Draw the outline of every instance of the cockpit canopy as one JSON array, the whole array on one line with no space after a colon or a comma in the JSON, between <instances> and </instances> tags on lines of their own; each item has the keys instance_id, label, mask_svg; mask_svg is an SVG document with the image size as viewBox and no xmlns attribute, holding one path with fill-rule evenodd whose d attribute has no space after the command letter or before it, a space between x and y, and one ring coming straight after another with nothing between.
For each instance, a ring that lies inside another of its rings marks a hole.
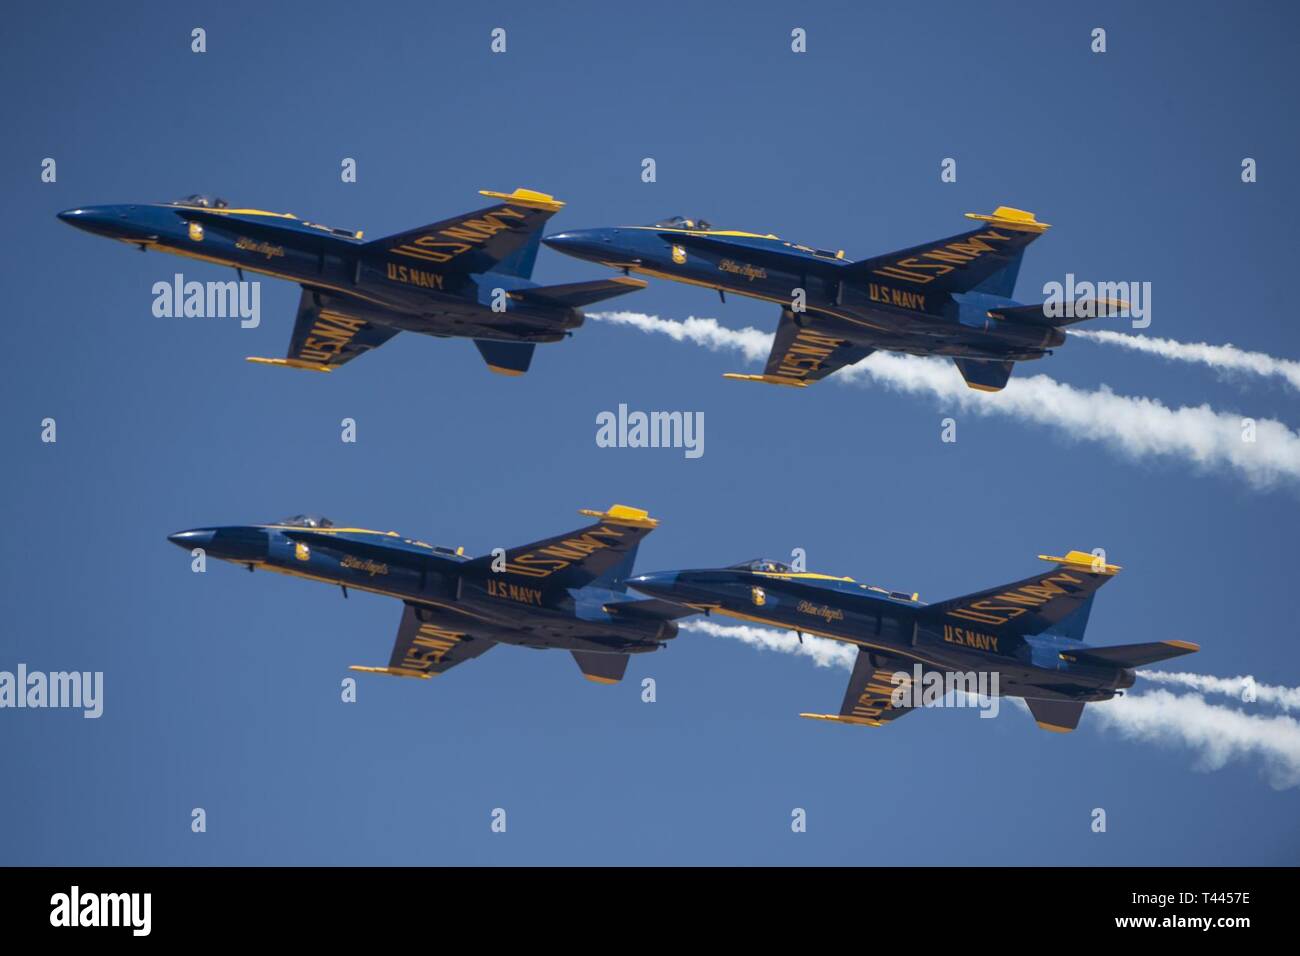
<instances>
[{"instance_id":1,"label":"cockpit canopy","mask_svg":"<svg viewBox=\"0 0 1300 956\"><path fill-rule=\"evenodd\" d=\"M774 573L791 573L793 569L789 565L769 559L760 558L743 562L730 566L730 569L756 571Z\"/></svg>"},{"instance_id":2,"label":"cockpit canopy","mask_svg":"<svg viewBox=\"0 0 1300 956\"><path fill-rule=\"evenodd\" d=\"M334 522L320 515L308 514L300 514L281 520L280 524L286 526L309 528L334 528Z\"/></svg>"},{"instance_id":3,"label":"cockpit canopy","mask_svg":"<svg viewBox=\"0 0 1300 956\"><path fill-rule=\"evenodd\" d=\"M192 194L181 199L176 200L173 205L215 209L225 209L229 207L228 202L224 199L201 194Z\"/></svg>"},{"instance_id":4,"label":"cockpit canopy","mask_svg":"<svg viewBox=\"0 0 1300 956\"><path fill-rule=\"evenodd\" d=\"M695 230L709 230L713 229L712 224L702 219L691 219L680 216L673 216L668 219L660 221L654 224L656 227L660 227Z\"/></svg>"}]
</instances>

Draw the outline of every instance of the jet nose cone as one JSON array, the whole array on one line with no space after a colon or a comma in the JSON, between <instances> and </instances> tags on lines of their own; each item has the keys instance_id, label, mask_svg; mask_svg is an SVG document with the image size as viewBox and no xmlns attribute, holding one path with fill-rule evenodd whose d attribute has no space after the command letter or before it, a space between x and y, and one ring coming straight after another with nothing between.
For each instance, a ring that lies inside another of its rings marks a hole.
<instances>
[{"instance_id":1,"label":"jet nose cone","mask_svg":"<svg viewBox=\"0 0 1300 956\"><path fill-rule=\"evenodd\" d=\"M75 208L62 211L57 214L57 218L63 222L80 229L95 231L95 225L102 217L95 208Z\"/></svg>"},{"instance_id":2,"label":"jet nose cone","mask_svg":"<svg viewBox=\"0 0 1300 956\"><path fill-rule=\"evenodd\" d=\"M132 206L104 206L80 207L62 211L56 215L60 220L75 227L95 234L117 238L129 234L132 230L131 221Z\"/></svg>"},{"instance_id":3,"label":"jet nose cone","mask_svg":"<svg viewBox=\"0 0 1300 956\"><path fill-rule=\"evenodd\" d=\"M170 542L186 550L192 550L196 548L208 549L211 545L215 534L214 529L195 529L173 533L167 537Z\"/></svg>"},{"instance_id":4,"label":"jet nose cone","mask_svg":"<svg viewBox=\"0 0 1300 956\"><path fill-rule=\"evenodd\" d=\"M546 237L542 240L547 246L565 254L585 259L599 259L607 254L610 247L610 240L606 230L572 230Z\"/></svg>"}]
</instances>

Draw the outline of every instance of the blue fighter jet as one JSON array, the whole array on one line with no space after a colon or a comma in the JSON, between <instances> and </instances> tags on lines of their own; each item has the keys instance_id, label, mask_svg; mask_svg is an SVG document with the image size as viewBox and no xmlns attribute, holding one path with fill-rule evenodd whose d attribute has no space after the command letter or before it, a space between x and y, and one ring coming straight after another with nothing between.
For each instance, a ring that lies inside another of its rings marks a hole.
<instances>
[{"instance_id":1,"label":"blue fighter jet","mask_svg":"<svg viewBox=\"0 0 1300 956\"><path fill-rule=\"evenodd\" d=\"M997 674L997 695L1022 697L1041 728L1061 732L1075 729L1086 703L1109 700L1134 684L1134 668L1197 651L1197 644L1174 640L1104 647L1090 646L1082 640L1097 590L1121 569L1086 552L1072 551L1062 557L1039 556L1055 568L1018 581L927 606L912 594L859 583L850 578L795 571L785 564L764 559L718 569L676 571L635 576L627 582L632 588L701 612L720 614L825 637L857 646L856 662L838 714L804 713L799 716L848 724L880 727L914 710L923 684L974 691L980 675Z\"/></svg>"},{"instance_id":2,"label":"blue fighter jet","mask_svg":"<svg viewBox=\"0 0 1300 956\"><path fill-rule=\"evenodd\" d=\"M1000 206L990 215L967 213L982 225L962 233L859 261L848 260L842 251L827 251L761 234L717 228L704 220L675 217L652 225L567 231L543 239L546 244L567 254L623 270L709 288L768 301L782 304L782 312L764 374L729 373L728 378L803 388L879 350L951 357L970 388L997 392L1007 384L1015 362L1042 358L1065 341L1064 325L1126 306L1118 300L1078 302L1059 317L1039 304L1022 305L1012 298L1025 248L1050 227L1029 212Z\"/></svg>"},{"instance_id":3,"label":"blue fighter jet","mask_svg":"<svg viewBox=\"0 0 1300 956\"><path fill-rule=\"evenodd\" d=\"M491 206L381 239L363 241L362 233L305 222L289 214L231 207L223 200L197 195L172 203L91 206L59 212L60 219L81 229L139 247L233 267L240 273L251 272L300 283L302 292L287 358L249 357L251 362L328 372L381 345L403 330L432 336L472 338L492 372L518 376L528 370L536 344L560 341L583 323L582 306L643 288L645 283L628 277L541 287L530 280L544 223L565 204L544 193L518 188L511 194L482 191L482 195L499 201Z\"/></svg>"},{"instance_id":4,"label":"blue fighter jet","mask_svg":"<svg viewBox=\"0 0 1300 956\"><path fill-rule=\"evenodd\" d=\"M630 655L658 650L678 633L674 619L694 612L676 604L630 595L626 586L640 541L658 525L644 510L615 505L605 512L581 511L595 522L572 532L476 558L465 557L463 550L435 546L390 532L336 526L322 517L299 515L276 524L203 528L174 533L168 539L182 548L244 566L340 586L397 598L406 604L387 666L353 666L351 670L413 678L432 678L501 644L569 650L586 678L607 685L622 680Z\"/></svg>"}]
</instances>

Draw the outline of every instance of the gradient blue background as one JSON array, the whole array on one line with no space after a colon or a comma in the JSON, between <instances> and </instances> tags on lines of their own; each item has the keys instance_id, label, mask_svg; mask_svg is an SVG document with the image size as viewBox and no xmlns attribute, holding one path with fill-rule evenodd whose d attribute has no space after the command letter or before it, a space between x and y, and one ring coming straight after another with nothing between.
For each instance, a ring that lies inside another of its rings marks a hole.
<instances>
[{"instance_id":1,"label":"gradient blue background","mask_svg":"<svg viewBox=\"0 0 1300 956\"><path fill-rule=\"evenodd\" d=\"M1154 334L1295 355L1296 8L1280 4L934 4L923 10L859 4L554 4L27 5L9 10L0 86L4 90L5 276L0 668L104 670L106 713L0 711L0 863L583 863L1088 864L1295 863L1300 852L1297 792L1275 792L1250 760L1205 774L1187 749L1129 742L1087 719L1073 736L1046 734L1010 705L992 722L965 710L923 714L877 733L796 719L839 704L847 672L688 633L663 653L636 660L616 689L583 682L570 656L504 647L434 683L359 678L359 703L339 702L346 665L386 661L401 608L394 602L216 564L198 576L164 535L194 525L265 521L303 510L481 552L576 526L575 509L621 502L649 509L664 522L641 550L640 570L718 563L805 547L812 567L942 598L1032 573L1041 552L1101 546L1126 569L1098 601L1088 637L1103 644L1174 638L1203 644L1192 669L1298 684L1294 487L1255 491L1234 474L1200 472L1181 461L1134 462L1046 428L959 414L959 443L940 443L940 403L831 382L801 393L723 381L741 359L590 321L569 343L539 348L531 374L513 381L489 374L470 343L406 336L328 378L249 365L244 355L283 355L299 290L264 280L261 324L153 318L151 284L172 277L227 279L217 267L133 251L68 229L53 214L74 205L170 199L196 190L380 236L475 207L477 189L542 188L569 202L549 231L693 215L865 256L959 231L962 212L1011 203L1056 225L1027 255L1018 290L1027 300L1063 274L1153 282ZM1069 383L1296 422L1297 396L1270 382L1223 383L1210 372L1076 341L1034 369ZM619 405L706 411L706 454L596 448L595 414ZM717 316L730 326L775 327L773 307L658 282L619 306L671 317ZM543 250L536 277L545 282L599 278L603 269ZM1107 27L1109 53L1089 53L1089 30ZM1240 183L1241 157L1259 160L1260 182ZM789 52L791 27L808 29L809 53ZM939 182L940 159L958 158L958 184ZM488 52L494 26L508 29L509 53ZM489 833L491 808L508 810L508 834ZM340 183L341 158L358 159L359 183ZM790 833L791 807L808 809L808 833ZM339 442L341 418L358 420L358 444ZM208 29L208 53L189 52L193 26ZM43 417L58 419L58 444L38 440ZM640 703L642 677L658 680L658 703ZM38 180L45 156L58 159L58 184ZM194 806L207 808L208 833L189 832ZM658 183L639 181L644 156L658 160ZM1110 814L1105 836L1088 829L1096 806Z\"/></svg>"}]
</instances>

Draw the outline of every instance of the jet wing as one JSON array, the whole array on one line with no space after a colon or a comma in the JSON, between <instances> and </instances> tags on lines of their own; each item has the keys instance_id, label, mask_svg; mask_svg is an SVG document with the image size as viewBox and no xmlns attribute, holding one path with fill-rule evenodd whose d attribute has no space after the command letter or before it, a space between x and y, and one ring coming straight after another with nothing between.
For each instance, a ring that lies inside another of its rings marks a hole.
<instances>
[{"instance_id":1,"label":"jet wing","mask_svg":"<svg viewBox=\"0 0 1300 956\"><path fill-rule=\"evenodd\" d=\"M727 372L724 377L736 380L765 382L771 384L804 387L870 355L876 349L850 341L843 333L837 332L829 319L813 313L801 313L799 317L787 308L782 313L764 373L760 375Z\"/></svg>"},{"instance_id":2,"label":"jet wing","mask_svg":"<svg viewBox=\"0 0 1300 956\"><path fill-rule=\"evenodd\" d=\"M399 330L370 323L359 314L360 309L346 297L326 294L304 286L287 356L282 359L249 356L247 360L256 363L328 372L362 354L383 344L397 334Z\"/></svg>"},{"instance_id":3,"label":"jet wing","mask_svg":"<svg viewBox=\"0 0 1300 956\"><path fill-rule=\"evenodd\" d=\"M929 605L923 609L923 617L946 626L966 627L970 623L1014 635L1037 634L1047 631L1058 633L1065 627L1069 636L1078 637L1083 631L1093 595L1121 570L1118 566L1104 563L1087 552L1071 551L1063 557L1040 555L1041 559L1057 565L1056 569L1018 581Z\"/></svg>"},{"instance_id":4,"label":"jet wing","mask_svg":"<svg viewBox=\"0 0 1300 956\"><path fill-rule=\"evenodd\" d=\"M942 293L957 293L975 290L1008 297L1014 287L1025 248L1050 227L1039 222L1032 213L1008 207L999 207L990 215L967 213L966 217L985 223L981 227L951 236L853 263L846 272L859 281L902 283L902 288L910 290L924 288Z\"/></svg>"},{"instance_id":5,"label":"jet wing","mask_svg":"<svg viewBox=\"0 0 1300 956\"><path fill-rule=\"evenodd\" d=\"M420 620L420 614L415 605L406 604L389 664L385 667L350 666L351 670L368 673L378 673L404 677L429 678L443 673L457 665L481 655L497 643L491 640L448 629Z\"/></svg>"},{"instance_id":6,"label":"jet wing","mask_svg":"<svg viewBox=\"0 0 1300 956\"><path fill-rule=\"evenodd\" d=\"M362 246L362 254L418 263L443 271L462 273L478 273L494 270L525 277L531 274L543 225L565 204L546 194L525 189L517 189L509 194L481 190L482 195L503 200L497 204L370 242Z\"/></svg>"},{"instance_id":7,"label":"jet wing","mask_svg":"<svg viewBox=\"0 0 1300 956\"><path fill-rule=\"evenodd\" d=\"M491 587L493 581L544 588L572 588L594 583L612 586L630 574L640 541L657 527L658 522L643 510L614 504L605 512L582 510L582 514L598 519L595 523L568 533L504 550L499 569L494 566L499 559L490 554L476 558L462 566L465 573L475 573L487 579Z\"/></svg>"},{"instance_id":8,"label":"jet wing","mask_svg":"<svg viewBox=\"0 0 1300 956\"><path fill-rule=\"evenodd\" d=\"M839 714L800 713L800 717L868 726L879 727L911 712L914 707L894 705L892 698L896 691L907 693L912 682L909 669L900 662L881 658L860 648ZM894 682L893 675L900 672L906 675L898 684Z\"/></svg>"}]
</instances>

